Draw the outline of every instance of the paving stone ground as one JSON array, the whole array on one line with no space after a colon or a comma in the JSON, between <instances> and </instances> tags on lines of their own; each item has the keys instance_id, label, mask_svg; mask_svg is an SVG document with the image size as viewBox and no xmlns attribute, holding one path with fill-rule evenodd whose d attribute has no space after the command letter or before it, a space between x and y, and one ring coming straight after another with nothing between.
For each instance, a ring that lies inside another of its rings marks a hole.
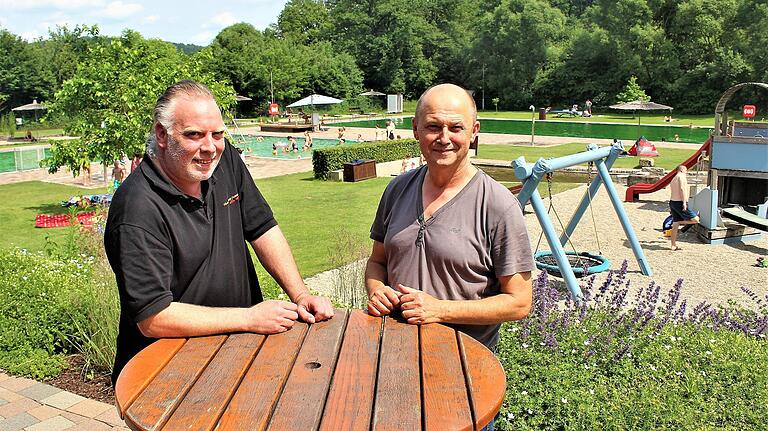
<instances>
[{"instance_id":1,"label":"paving stone ground","mask_svg":"<svg viewBox=\"0 0 768 431\"><path fill-rule=\"evenodd\" d=\"M0 431L17 431L21 430L38 431L87 430L89 431L112 430L128 431L120 417L115 406L86 398L30 379L15 377L0 372Z\"/></svg>"}]
</instances>

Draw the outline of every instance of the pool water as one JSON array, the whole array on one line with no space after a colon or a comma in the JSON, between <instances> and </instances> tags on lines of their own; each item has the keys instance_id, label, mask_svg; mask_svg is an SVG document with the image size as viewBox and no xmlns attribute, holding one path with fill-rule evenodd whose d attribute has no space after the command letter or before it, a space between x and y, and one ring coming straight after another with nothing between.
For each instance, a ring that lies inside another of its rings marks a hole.
<instances>
[{"instance_id":1,"label":"pool water","mask_svg":"<svg viewBox=\"0 0 768 431\"><path fill-rule=\"evenodd\" d=\"M652 141L675 141L675 134L680 142L695 143L704 143L709 136L711 128L663 125L639 125L627 124L595 123L556 121L537 121L535 125L535 135L547 136L578 137L590 138L617 139L634 142L641 135ZM530 135L531 131L531 121L523 120L489 119L481 119L481 132L492 133ZM344 122L343 126L372 128L378 124L381 129L386 128L386 120L359 120L361 121ZM411 117L396 120L397 129L412 129Z\"/></svg>"},{"instance_id":2,"label":"pool water","mask_svg":"<svg viewBox=\"0 0 768 431\"><path fill-rule=\"evenodd\" d=\"M278 146L276 155L272 154L273 149L272 144L285 144L287 149L289 144L287 137L281 137L265 136L261 137L263 140L259 142L256 135L239 135L234 137L234 144L244 150L246 156L254 156L266 158L289 160L294 160L307 158L311 159L313 150L337 145L339 140L333 139L329 139L313 138L313 145L312 150L304 151L302 149L304 142L303 135L299 134L295 136L299 151L284 153L283 148ZM347 139L345 145L352 145L358 142Z\"/></svg>"}]
</instances>

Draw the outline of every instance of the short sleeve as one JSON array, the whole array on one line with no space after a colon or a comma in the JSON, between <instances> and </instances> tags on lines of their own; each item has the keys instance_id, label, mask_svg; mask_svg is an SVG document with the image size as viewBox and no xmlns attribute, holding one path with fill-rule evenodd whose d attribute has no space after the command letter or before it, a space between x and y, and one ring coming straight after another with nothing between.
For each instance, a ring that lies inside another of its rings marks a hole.
<instances>
[{"instance_id":1,"label":"short sleeve","mask_svg":"<svg viewBox=\"0 0 768 431\"><path fill-rule=\"evenodd\" d=\"M391 193L392 181L387 187L381 197L371 229L370 238L376 241L383 243L386 235L389 214L391 210L389 204L389 197Z\"/></svg>"},{"instance_id":2,"label":"short sleeve","mask_svg":"<svg viewBox=\"0 0 768 431\"><path fill-rule=\"evenodd\" d=\"M143 229L126 224L122 224L109 231L105 241L105 246L108 258L115 274L123 310L135 323L139 322L161 311L170 305L173 300L170 283L171 284L173 266L172 252L166 244L153 235Z\"/></svg>"},{"instance_id":3,"label":"short sleeve","mask_svg":"<svg viewBox=\"0 0 768 431\"><path fill-rule=\"evenodd\" d=\"M508 276L523 272L533 271L535 267L524 217L517 199L510 194L511 199L505 209L493 216L497 219L491 235L491 256L496 276Z\"/></svg>"}]
</instances>

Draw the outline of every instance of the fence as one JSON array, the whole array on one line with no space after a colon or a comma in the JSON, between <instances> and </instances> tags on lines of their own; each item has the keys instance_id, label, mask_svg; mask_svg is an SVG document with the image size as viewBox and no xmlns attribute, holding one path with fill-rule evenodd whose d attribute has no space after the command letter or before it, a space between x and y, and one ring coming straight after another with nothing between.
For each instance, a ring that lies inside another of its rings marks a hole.
<instances>
[{"instance_id":1,"label":"fence","mask_svg":"<svg viewBox=\"0 0 768 431\"><path fill-rule=\"evenodd\" d=\"M45 158L50 156L50 147L38 146L36 147L21 147L5 149L0 150L0 173L12 172L36 169L40 169L40 161Z\"/></svg>"}]
</instances>

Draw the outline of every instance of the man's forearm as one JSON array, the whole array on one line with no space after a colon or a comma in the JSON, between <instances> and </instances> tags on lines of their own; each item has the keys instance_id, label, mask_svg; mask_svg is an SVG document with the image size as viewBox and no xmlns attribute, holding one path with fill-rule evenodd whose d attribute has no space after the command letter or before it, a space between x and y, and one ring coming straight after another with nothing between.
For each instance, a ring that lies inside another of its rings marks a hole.
<instances>
[{"instance_id":1,"label":"man's forearm","mask_svg":"<svg viewBox=\"0 0 768 431\"><path fill-rule=\"evenodd\" d=\"M374 292L382 287L386 286L386 267L380 263L376 262L369 259L366 266L365 275L365 285L367 293L369 297Z\"/></svg>"},{"instance_id":2,"label":"man's forearm","mask_svg":"<svg viewBox=\"0 0 768 431\"><path fill-rule=\"evenodd\" d=\"M501 294L478 300L441 300L441 307L444 311L441 320L445 323L482 325L487 325L501 323L507 321L519 320L527 316L530 310L530 303L509 294Z\"/></svg>"},{"instance_id":3,"label":"man's forearm","mask_svg":"<svg viewBox=\"0 0 768 431\"><path fill-rule=\"evenodd\" d=\"M176 302L172 302L167 308L140 322L139 327L143 335L153 338L186 337L200 336L245 330L244 324L247 320L244 308L222 308L201 306Z\"/></svg>"},{"instance_id":4,"label":"man's forearm","mask_svg":"<svg viewBox=\"0 0 768 431\"><path fill-rule=\"evenodd\" d=\"M289 246L284 236L278 226L275 226L260 237L251 243L261 263L269 273L277 282L294 303L302 296L310 294L301 277Z\"/></svg>"}]
</instances>

